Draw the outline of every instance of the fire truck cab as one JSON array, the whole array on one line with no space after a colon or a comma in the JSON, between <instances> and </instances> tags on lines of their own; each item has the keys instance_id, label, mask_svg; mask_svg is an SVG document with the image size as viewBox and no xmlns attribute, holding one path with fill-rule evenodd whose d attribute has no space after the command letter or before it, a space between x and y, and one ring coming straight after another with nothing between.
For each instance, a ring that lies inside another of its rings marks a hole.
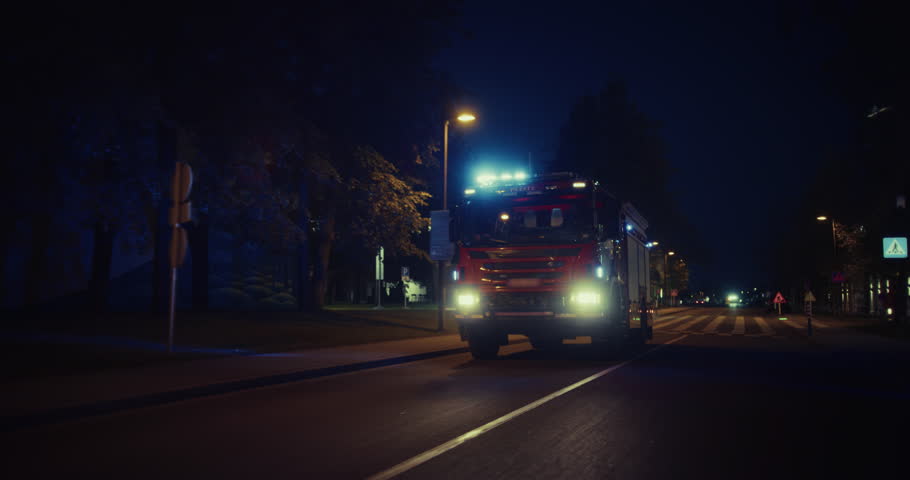
<instances>
[{"instance_id":1,"label":"fire truck cab","mask_svg":"<svg viewBox=\"0 0 910 480\"><path fill-rule=\"evenodd\" d=\"M519 175L479 177L476 185L465 190L464 200L455 208L453 229L456 246L451 275L451 297L462 338L468 342L472 356L481 359L497 357L500 345L508 344L508 334L524 334L537 349L557 348L564 339L590 335L593 343L613 353L630 342L643 343L652 337L653 310L649 293L649 257L646 245L647 222L630 203L619 201L597 182L567 172L523 178Z\"/></svg>"}]
</instances>

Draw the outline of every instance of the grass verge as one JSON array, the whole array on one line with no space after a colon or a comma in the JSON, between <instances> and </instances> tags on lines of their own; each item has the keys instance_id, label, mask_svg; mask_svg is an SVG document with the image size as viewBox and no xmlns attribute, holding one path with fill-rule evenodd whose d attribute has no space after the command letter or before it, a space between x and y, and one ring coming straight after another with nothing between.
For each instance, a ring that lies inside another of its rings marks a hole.
<instances>
[{"instance_id":1,"label":"grass verge","mask_svg":"<svg viewBox=\"0 0 910 480\"><path fill-rule=\"evenodd\" d=\"M388 308L383 310L333 308L317 312L270 311L266 312L178 312L175 324L175 353L166 352L168 326L167 315L132 312L98 314L48 313L16 313L7 317L0 339L3 366L0 370L0 381L7 381L91 372L115 368L129 368L165 362L177 362L216 356L273 352L338 346L431 336L456 332L457 328L452 318L447 318L445 332L437 333L436 310Z\"/></svg>"}]
</instances>

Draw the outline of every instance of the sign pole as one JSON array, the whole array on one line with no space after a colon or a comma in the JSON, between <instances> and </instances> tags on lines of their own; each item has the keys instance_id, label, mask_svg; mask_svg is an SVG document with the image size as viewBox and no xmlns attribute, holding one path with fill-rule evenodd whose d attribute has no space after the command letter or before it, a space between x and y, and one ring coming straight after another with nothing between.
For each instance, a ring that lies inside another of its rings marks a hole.
<instances>
[{"instance_id":1,"label":"sign pole","mask_svg":"<svg viewBox=\"0 0 910 480\"><path fill-rule=\"evenodd\" d=\"M169 210L169 217L168 222L172 228L172 235L169 250L169 261L171 269L168 327L168 353L173 353L174 345L175 316L177 275L177 269L184 263L188 241L186 232L181 225L191 220L191 204L188 199L191 191L193 179L191 166L184 162L176 162L175 171L172 178L171 193L172 206Z\"/></svg>"},{"instance_id":2,"label":"sign pole","mask_svg":"<svg viewBox=\"0 0 910 480\"><path fill-rule=\"evenodd\" d=\"M376 257L376 305L373 309L382 309L381 300L382 290L382 283L384 279L384 247L379 247Z\"/></svg>"},{"instance_id":3,"label":"sign pole","mask_svg":"<svg viewBox=\"0 0 910 480\"><path fill-rule=\"evenodd\" d=\"M177 267L171 267L170 290L169 313L168 349L168 353L173 353L173 345L175 322L175 303L177 279Z\"/></svg>"},{"instance_id":4,"label":"sign pole","mask_svg":"<svg viewBox=\"0 0 910 480\"><path fill-rule=\"evenodd\" d=\"M807 328L807 335L811 337L812 335L812 302L808 302L808 307Z\"/></svg>"},{"instance_id":5,"label":"sign pole","mask_svg":"<svg viewBox=\"0 0 910 480\"><path fill-rule=\"evenodd\" d=\"M401 269L401 276L403 299L403 308L408 310L408 284L410 280L409 269L410 268L402 266Z\"/></svg>"}]
</instances>

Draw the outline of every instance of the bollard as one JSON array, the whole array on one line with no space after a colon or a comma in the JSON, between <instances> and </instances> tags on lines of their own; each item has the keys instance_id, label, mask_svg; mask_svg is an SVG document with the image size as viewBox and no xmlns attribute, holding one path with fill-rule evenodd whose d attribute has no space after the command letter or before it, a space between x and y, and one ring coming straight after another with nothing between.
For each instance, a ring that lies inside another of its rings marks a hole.
<instances>
[{"instance_id":1,"label":"bollard","mask_svg":"<svg viewBox=\"0 0 910 480\"><path fill-rule=\"evenodd\" d=\"M812 318L811 313L808 317L807 329L808 331L808 336L812 337Z\"/></svg>"}]
</instances>

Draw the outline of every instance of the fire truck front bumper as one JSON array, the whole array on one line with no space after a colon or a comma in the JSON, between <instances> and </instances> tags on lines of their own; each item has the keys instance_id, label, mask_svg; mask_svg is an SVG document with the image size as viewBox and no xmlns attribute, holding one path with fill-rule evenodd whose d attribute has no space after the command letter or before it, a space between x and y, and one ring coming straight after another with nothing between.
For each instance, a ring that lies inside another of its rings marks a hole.
<instances>
[{"instance_id":1,"label":"fire truck front bumper","mask_svg":"<svg viewBox=\"0 0 910 480\"><path fill-rule=\"evenodd\" d=\"M601 314L558 313L554 312L486 312L482 314L470 314L458 313L454 316L462 329L481 328L507 334L539 335L554 336L565 338L573 338L579 336L600 336L610 331L611 323L606 315Z\"/></svg>"}]
</instances>

